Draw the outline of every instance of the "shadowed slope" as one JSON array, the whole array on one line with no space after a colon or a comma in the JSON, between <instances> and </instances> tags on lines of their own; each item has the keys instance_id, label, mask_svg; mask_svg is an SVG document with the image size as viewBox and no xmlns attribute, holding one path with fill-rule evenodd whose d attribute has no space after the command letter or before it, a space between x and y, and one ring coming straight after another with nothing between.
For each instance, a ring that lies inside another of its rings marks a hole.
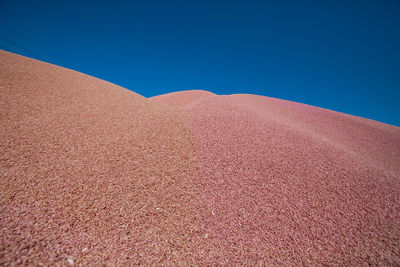
<instances>
[{"instance_id":1,"label":"shadowed slope","mask_svg":"<svg viewBox=\"0 0 400 267\"><path fill-rule=\"evenodd\" d=\"M185 263L198 262L200 257L198 239L202 234L192 222L200 221L196 198L190 189L195 182L194 165L191 154L189 133L185 125L185 114L172 108L148 102L145 98L125 89L83 74L5 52L0 51L0 122L1 167L0 228L2 241L0 245L0 264L14 263L54 265L58 263L92 264L153 263Z\"/></svg>"},{"instance_id":2,"label":"shadowed slope","mask_svg":"<svg viewBox=\"0 0 400 267\"><path fill-rule=\"evenodd\" d=\"M211 96L191 108L192 128L196 138L198 157L201 161L203 199L212 214L208 222L210 242L215 245L216 251L210 259L213 263L224 262L231 264L248 263L298 264L359 265L367 262L373 264L400 264L400 178L398 170L400 163L400 128L352 116L286 101L258 96L247 95Z\"/></svg>"}]
</instances>

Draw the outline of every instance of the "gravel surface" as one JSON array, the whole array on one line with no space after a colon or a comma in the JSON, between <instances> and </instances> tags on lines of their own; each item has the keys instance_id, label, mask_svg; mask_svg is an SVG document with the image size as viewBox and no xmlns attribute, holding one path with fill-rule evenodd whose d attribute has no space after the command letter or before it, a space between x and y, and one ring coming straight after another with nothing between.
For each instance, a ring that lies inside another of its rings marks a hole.
<instances>
[{"instance_id":1,"label":"gravel surface","mask_svg":"<svg viewBox=\"0 0 400 267\"><path fill-rule=\"evenodd\" d=\"M209 92L197 90L173 93L147 99L133 92L104 81L73 71L6 52L0 50L0 234L0 264L9 265L195 265L400 265L400 128L358 117L287 101L254 95L219 96Z\"/></svg>"}]
</instances>

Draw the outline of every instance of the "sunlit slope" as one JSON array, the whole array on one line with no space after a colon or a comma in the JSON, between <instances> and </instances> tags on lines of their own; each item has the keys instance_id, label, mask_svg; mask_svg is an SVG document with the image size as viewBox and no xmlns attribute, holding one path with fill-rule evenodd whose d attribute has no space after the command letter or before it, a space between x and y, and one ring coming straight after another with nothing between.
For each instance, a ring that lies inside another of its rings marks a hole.
<instances>
[{"instance_id":1,"label":"sunlit slope","mask_svg":"<svg viewBox=\"0 0 400 267\"><path fill-rule=\"evenodd\" d=\"M69 70L2 51L0 55L0 142L1 146L0 223L2 241L0 245L1 263L8 264L14 263L55 265L59 263L88 265L106 263L111 265L128 263L146 264L164 262L191 263L200 259L194 252L200 247L196 239L201 233L193 232L192 222L201 221L198 217L196 196L191 188L198 176L194 174L194 165L191 154L189 131L185 125L186 115L171 108L154 103L135 93L101 80Z\"/></svg>"}]
</instances>

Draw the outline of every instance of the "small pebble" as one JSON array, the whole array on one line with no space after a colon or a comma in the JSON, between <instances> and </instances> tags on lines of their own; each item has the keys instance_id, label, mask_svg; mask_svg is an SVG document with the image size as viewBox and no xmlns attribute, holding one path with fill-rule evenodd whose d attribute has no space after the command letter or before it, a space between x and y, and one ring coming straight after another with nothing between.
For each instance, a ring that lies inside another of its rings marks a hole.
<instances>
[{"instance_id":1,"label":"small pebble","mask_svg":"<svg viewBox=\"0 0 400 267\"><path fill-rule=\"evenodd\" d=\"M73 266L71 265L74 265L74 262L72 258L68 258L67 261L69 264L69 265Z\"/></svg>"}]
</instances>

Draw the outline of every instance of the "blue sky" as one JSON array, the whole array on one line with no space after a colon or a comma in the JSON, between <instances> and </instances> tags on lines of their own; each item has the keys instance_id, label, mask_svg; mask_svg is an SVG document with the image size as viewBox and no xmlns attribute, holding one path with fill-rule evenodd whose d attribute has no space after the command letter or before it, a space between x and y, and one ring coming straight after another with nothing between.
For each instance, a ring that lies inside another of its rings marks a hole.
<instances>
[{"instance_id":1,"label":"blue sky","mask_svg":"<svg viewBox=\"0 0 400 267\"><path fill-rule=\"evenodd\" d=\"M118 84L147 97L180 90L201 89L220 94L247 93L271 96L335 110L400 126L400 1L350 1L317 0L235 1L76 1L30 1L0 0L0 48L69 68Z\"/></svg>"}]
</instances>

